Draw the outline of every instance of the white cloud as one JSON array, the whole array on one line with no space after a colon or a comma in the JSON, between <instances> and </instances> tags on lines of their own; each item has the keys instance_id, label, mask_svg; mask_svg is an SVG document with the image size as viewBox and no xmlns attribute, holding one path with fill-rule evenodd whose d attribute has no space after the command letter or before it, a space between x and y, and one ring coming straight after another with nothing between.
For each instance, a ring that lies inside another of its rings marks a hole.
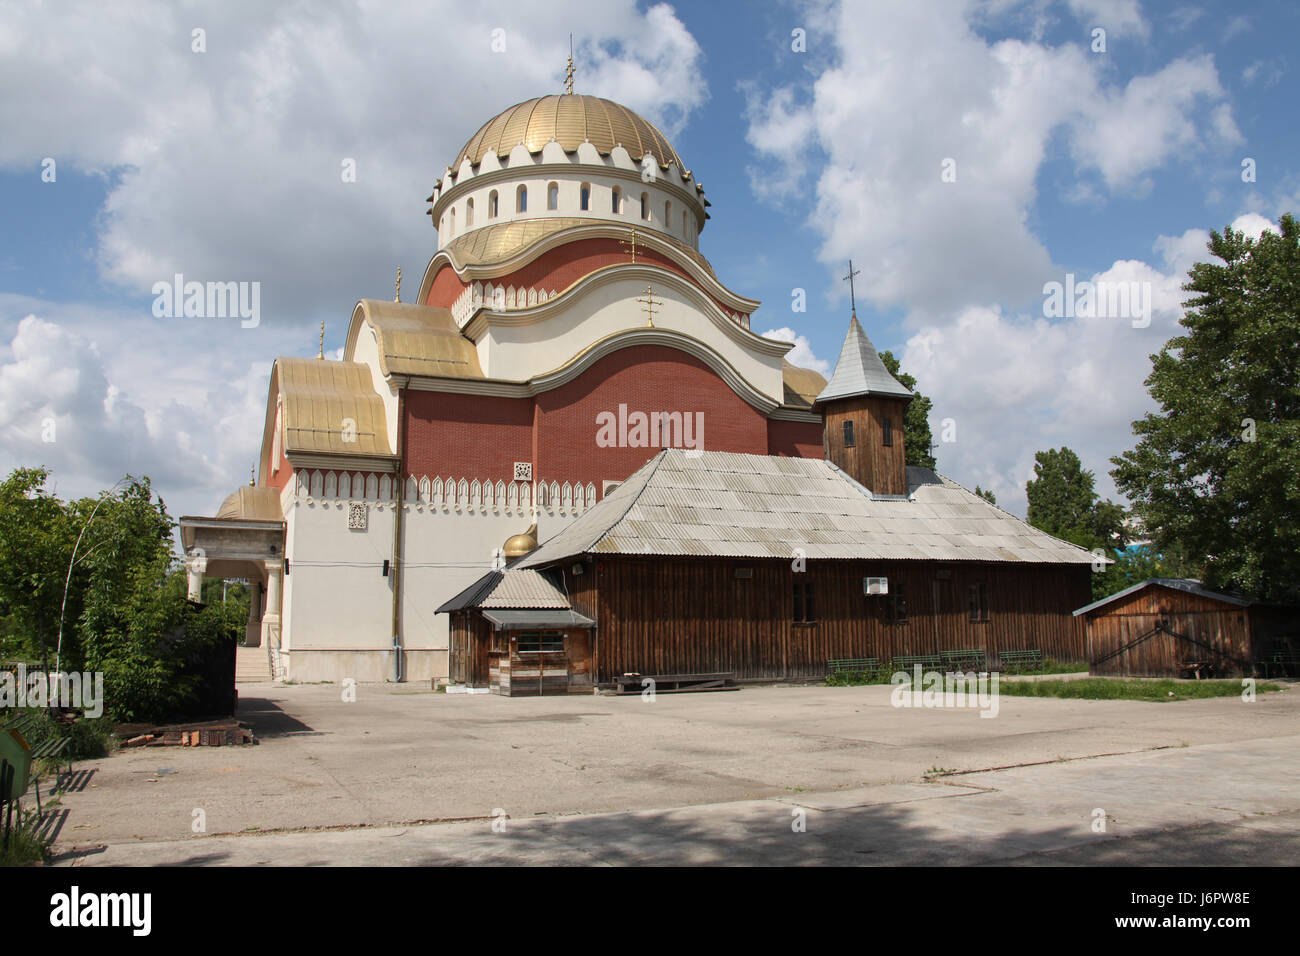
<instances>
[{"instance_id":1,"label":"white cloud","mask_svg":"<svg viewBox=\"0 0 1300 956\"><path fill-rule=\"evenodd\" d=\"M1069 445L1095 473L1097 491L1104 497L1118 496L1108 472L1109 458L1133 447L1131 423L1155 407L1143 384L1150 371L1150 357L1170 338L1180 333L1187 272L1196 261L1208 261L1209 231L1194 229L1177 236L1160 236L1153 245L1158 264L1123 259L1087 279L1094 281L1150 283L1152 301L1151 324L1146 328L1134 328L1131 319L1071 318L1052 322L1039 315L1007 315L998 306L972 306L962 310L953 323L925 328L908 338L901 362L935 403L930 420L938 440L945 417L956 421L957 441L938 446L939 470L968 484L994 488L1001 506L1022 515L1025 511L1024 482L1033 477L1034 452ZM1275 225L1251 213L1237 218L1231 227L1252 234Z\"/></svg>"},{"instance_id":2,"label":"white cloud","mask_svg":"<svg viewBox=\"0 0 1300 956\"><path fill-rule=\"evenodd\" d=\"M817 77L810 96L788 87L748 89L749 141L766 160L750 172L760 198L782 199L802 182L815 191L816 202L808 224L822 238L818 256L827 263L863 262L863 296L878 308L906 308L914 328L976 303L1029 301L1052 269L1051 256L1032 226L1041 172L1058 139L1077 174L1073 198L1141 194L1162 166L1240 139L1211 57L1182 58L1121 85L1083 42L1053 47L1031 39L986 40L971 27L982 8L974 2L948 0L938 4L883 4L866 17L855 4L842 4L834 32L839 57ZM1136 29L1128 4L1110 6L1117 22ZM944 169L955 169L955 181L944 181Z\"/></svg>"},{"instance_id":3,"label":"white cloud","mask_svg":"<svg viewBox=\"0 0 1300 956\"><path fill-rule=\"evenodd\" d=\"M6 4L0 14L0 130L0 167L33 170L49 155L63 167L114 175L98 235L98 262L105 279L145 294L153 282L179 272L201 280L262 280L264 308L276 323L300 321L314 309L345 316L355 300L386 286L396 264L417 276L435 247L423 200L456 152L487 119L520 100L562 89L569 30L579 23L576 88L623 102L674 133L707 98L698 44L664 3L640 11L633 0L614 0L594 6L574 0L529 5L410 0L377 8L359 2L326 5L307 16L297 7L268 4L212 5L190 13L164 1L117 6L88 2L41 6ZM191 28L206 29L206 53L191 52ZM342 182L343 160L356 160L356 182ZM493 30L503 30L504 52L492 52Z\"/></svg>"},{"instance_id":4,"label":"white cloud","mask_svg":"<svg viewBox=\"0 0 1300 956\"><path fill-rule=\"evenodd\" d=\"M830 374L831 366L829 361L819 358L814 354L808 337L787 327L760 332L762 337L795 343L795 348L786 354L786 360L797 367L815 370L826 376Z\"/></svg>"},{"instance_id":5,"label":"white cloud","mask_svg":"<svg viewBox=\"0 0 1300 956\"><path fill-rule=\"evenodd\" d=\"M1150 27L1141 16L1137 0L1068 0L1068 6L1075 17L1088 27L1103 27L1110 34L1131 34L1145 38L1149 35Z\"/></svg>"}]
</instances>

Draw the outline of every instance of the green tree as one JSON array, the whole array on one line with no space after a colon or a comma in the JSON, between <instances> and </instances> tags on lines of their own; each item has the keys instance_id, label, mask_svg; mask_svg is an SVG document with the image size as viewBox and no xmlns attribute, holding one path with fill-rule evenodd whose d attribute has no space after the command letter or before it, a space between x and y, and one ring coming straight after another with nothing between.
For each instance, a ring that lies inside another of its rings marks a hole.
<instances>
[{"instance_id":1,"label":"green tree","mask_svg":"<svg viewBox=\"0 0 1300 956\"><path fill-rule=\"evenodd\" d=\"M1026 483L1026 495L1028 502L1027 520L1032 525L1059 538L1075 533L1092 531L1094 507L1097 500L1093 473L1084 469L1078 456L1067 447L1036 452L1034 470L1035 478Z\"/></svg>"},{"instance_id":2,"label":"green tree","mask_svg":"<svg viewBox=\"0 0 1300 956\"><path fill-rule=\"evenodd\" d=\"M199 608L186 601L186 576L173 554L172 522L162 501L153 496L148 479L128 479L125 486L95 497L65 503L47 490L48 470L19 468L0 484L0 635L4 640L4 653L54 665L56 636L61 608L64 620L60 669L98 671L104 673L106 709L118 719L160 719L186 697L198 677L187 669L216 641L237 641L242 635L247 612L247 592L230 601ZM78 534L81 538L70 578L68 570Z\"/></svg>"},{"instance_id":3,"label":"green tree","mask_svg":"<svg viewBox=\"0 0 1300 956\"><path fill-rule=\"evenodd\" d=\"M1212 587L1240 589L1274 601L1294 598L1300 588L1300 224L1289 214L1281 218L1280 233L1265 232L1255 241L1230 228L1212 234L1207 248L1216 261L1197 263L1190 271L1182 325L1186 332L1169 340L1155 356L1146 385L1160 408L1134 423L1136 447L1113 459L1116 486L1129 498L1155 544L1183 572L1202 578Z\"/></svg>"},{"instance_id":4,"label":"green tree","mask_svg":"<svg viewBox=\"0 0 1300 956\"><path fill-rule=\"evenodd\" d=\"M996 497L993 491L983 489L977 484L974 493L991 504L996 505Z\"/></svg>"},{"instance_id":5,"label":"green tree","mask_svg":"<svg viewBox=\"0 0 1300 956\"><path fill-rule=\"evenodd\" d=\"M0 485L0 615L4 626L3 655L33 661L54 660L53 641L58 622L65 578L75 536L70 519L62 502L47 490L49 471L42 468L17 468Z\"/></svg>"},{"instance_id":6,"label":"green tree","mask_svg":"<svg viewBox=\"0 0 1300 956\"><path fill-rule=\"evenodd\" d=\"M919 466L934 469L937 463L931 452L933 440L928 418L932 407L932 400L917 391L915 377L901 370L899 361L887 350L878 354L888 371L902 384L914 393L914 397L908 405L904 419L905 460L907 465Z\"/></svg>"}]
</instances>

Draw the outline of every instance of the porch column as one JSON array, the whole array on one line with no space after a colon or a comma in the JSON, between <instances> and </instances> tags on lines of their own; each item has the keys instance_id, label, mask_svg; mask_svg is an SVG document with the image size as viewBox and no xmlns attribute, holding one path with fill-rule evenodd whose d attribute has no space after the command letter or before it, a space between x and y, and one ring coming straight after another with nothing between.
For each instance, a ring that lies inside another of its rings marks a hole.
<instances>
[{"instance_id":1,"label":"porch column","mask_svg":"<svg viewBox=\"0 0 1300 956\"><path fill-rule=\"evenodd\" d=\"M261 645L261 584L259 579L250 576L250 587L249 614L245 629L245 635L242 646L251 647L257 647Z\"/></svg>"},{"instance_id":2,"label":"porch column","mask_svg":"<svg viewBox=\"0 0 1300 956\"><path fill-rule=\"evenodd\" d=\"M282 564L279 560L264 562L264 569L267 579L266 604L262 619L262 637L270 647L278 647L280 638L281 606L281 582Z\"/></svg>"},{"instance_id":3,"label":"porch column","mask_svg":"<svg viewBox=\"0 0 1300 956\"><path fill-rule=\"evenodd\" d=\"M188 599L196 602L201 601L201 590L207 563L206 557L201 549L195 549L186 562L188 583Z\"/></svg>"}]
</instances>

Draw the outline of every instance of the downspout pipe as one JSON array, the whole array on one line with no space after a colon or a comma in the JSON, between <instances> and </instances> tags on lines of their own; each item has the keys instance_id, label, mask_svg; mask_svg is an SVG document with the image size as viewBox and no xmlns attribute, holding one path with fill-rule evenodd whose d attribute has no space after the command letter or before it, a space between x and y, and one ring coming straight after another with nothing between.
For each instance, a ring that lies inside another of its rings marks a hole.
<instances>
[{"instance_id":1,"label":"downspout pipe","mask_svg":"<svg viewBox=\"0 0 1300 956\"><path fill-rule=\"evenodd\" d=\"M394 465L395 501L393 548L390 566L392 593L392 609L391 626L394 682L404 682L404 650L401 632L401 611L403 568L402 564L405 514L404 497L406 484L405 475L406 422L405 403L409 377L405 377L398 382L398 402L397 457Z\"/></svg>"}]
</instances>

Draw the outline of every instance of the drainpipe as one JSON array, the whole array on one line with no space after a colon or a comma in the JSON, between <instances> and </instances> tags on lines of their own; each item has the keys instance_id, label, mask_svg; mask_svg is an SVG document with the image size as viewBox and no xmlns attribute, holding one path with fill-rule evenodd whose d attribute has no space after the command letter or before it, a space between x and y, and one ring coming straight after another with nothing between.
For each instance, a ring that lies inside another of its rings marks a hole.
<instances>
[{"instance_id":1,"label":"drainpipe","mask_svg":"<svg viewBox=\"0 0 1300 956\"><path fill-rule=\"evenodd\" d=\"M393 550L390 566L390 573L392 584L392 625L393 681L404 682L404 652L401 634L402 560L403 548L405 473L404 463L406 430L405 399L409 381L408 377L402 380L399 386L398 403L397 458L394 465L395 491L395 502Z\"/></svg>"}]
</instances>

